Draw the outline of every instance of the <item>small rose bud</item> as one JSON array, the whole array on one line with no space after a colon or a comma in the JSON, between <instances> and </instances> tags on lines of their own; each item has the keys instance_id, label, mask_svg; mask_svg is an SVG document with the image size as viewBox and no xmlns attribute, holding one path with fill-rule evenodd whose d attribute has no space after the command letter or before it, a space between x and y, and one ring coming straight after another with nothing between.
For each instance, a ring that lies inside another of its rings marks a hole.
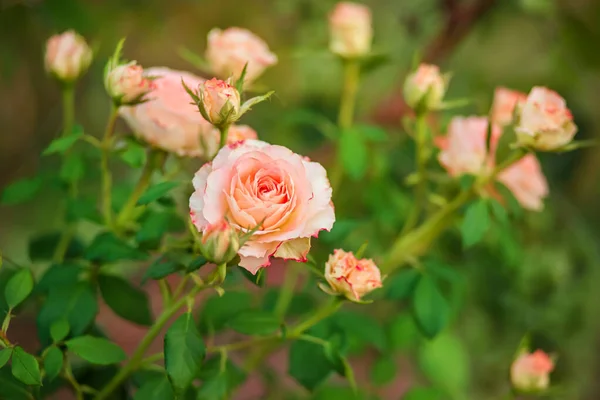
<instances>
[{"instance_id":1,"label":"small rose bud","mask_svg":"<svg viewBox=\"0 0 600 400\"><path fill-rule=\"evenodd\" d=\"M565 100L555 92L543 87L534 87L529 94L525 102L520 106L518 122L515 129L518 141L521 145L542 151L550 151L559 149L571 142L577 131L571 112L566 106Z\"/></svg>"},{"instance_id":2,"label":"small rose bud","mask_svg":"<svg viewBox=\"0 0 600 400\"><path fill-rule=\"evenodd\" d=\"M366 55L370 52L373 34L370 9L366 6L360 4L349 2L341 2L336 5L329 18L330 38L330 48L331 52L345 58L353 58Z\"/></svg>"},{"instance_id":3,"label":"small rose bud","mask_svg":"<svg viewBox=\"0 0 600 400\"><path fill-rule=\"evenodd\" d=\"M233 125L228 129L227 144L232 145L236 144L245 140L254 140L258 139L257 133L254 129L247 125Z\"/></svg>"},{"instance_id":4,"label":"small rose bud","mask_svg":"<svg viewBox=\"0 0 600 400\"><path fill-rule=\"evenodd\" d=\"M237 255L240 245L238 236L236 232L227 221L223 220L221 222L207 226L202 235L201 248L202 254L210 261L216 264L223 264L229 262Z\"/></svg>"},{"instance_id":5,"label":"small rose bud","mask_svg":"<svg viewBox=\"0 0 600 400\"><path fill-rule=\"evenodd\" d=\"M438 67L434 65L425 64L421 64L416 71L410 74L406 79L404 85L404 97L407 104L413 109L428 110L434 110L439 108L442 102L446 89L447 82L441 74Z\"/></svg>"},{"instance_id":6,"label":"small rose bud","mask_svg":"<svg viewBox=\"0 0 600 400\"><path fill-rule=\"evenodd\" d=\"M241 101L239 92L227 82L214 78L199 85L200 97L204 111L203 115L215 126L221 126L234 122L240 111L240 105Z\"/></svg>"},{"instance_id":7,"label":"small rose bud","mask_svg":"<svg viewBox=\"0 0 600 400\"><path fill-rule=\"evenodd\" d=\"M550 383L549 375L554 368L554 364L552 360L546 353L541 350L537 350L533 353L521 353L513 363L510 372L512 385L517 391L526 393L539 392L546 390Z\"/></svg>"},{"instance_id":8,"label":"small rose bud","mask_svg":"<svg viewBox=\"0 0 600 400\"><path fill-rule=\"evenodd\" d=\"M45 60L45 69L57 79L64 82L73 82L83 74L87 70L91 63L93 55L92 51L83 37L71 30L58 35L55 35L49 38L46 45Z\"/></svg>"},{"instance_id":9,"label":"small rose bud","mask_svg":"<svg viewBox=\"0 0 600 400\"><path fill-rule=\"evenodd\" d=\"M334 292L344 295L350 300L354 301L358 301L365 295L373 290L382 286L381 274L378 268L371 259L357 259L352 252L346 252L338 248L329 258L325 267L325 277Z\"/></svg>"},{"instance_id":10,"label":"small rose bud","mask_svg":"<svg viewBox=\"0 0 600 400\"><path fill-rule=\"evenodd\" d=\"M138 104L144 101L144 97L153 90L155 86L152 80L144 75L144 71L142 67L133 62L117 66L108 72L105 82L106 89L108 93L118 105L133 105Z\"/></svg>"},{"instance_id":11,"label":"small rose bud","mask_svg":"<svg viewBox=\"0 0 600 400\"><path fill-rule=\"evenodd\" d=\"M515 109L519 105L525 102L528 96L524 93L502 87L499 87L495 89L491 112L491 119L493 123L501 127L511 124L513 122Z\"/></svg>"}]
</instances>

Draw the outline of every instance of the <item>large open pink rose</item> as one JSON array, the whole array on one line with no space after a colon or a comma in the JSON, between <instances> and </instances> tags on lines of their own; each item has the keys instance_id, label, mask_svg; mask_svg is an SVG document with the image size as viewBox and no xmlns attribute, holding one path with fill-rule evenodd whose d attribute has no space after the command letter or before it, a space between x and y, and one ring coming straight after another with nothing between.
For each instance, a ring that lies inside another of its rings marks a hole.
<instances>
[{"instance_id":1,"label":"large open pink rose","mask_svg":"<svg viewBox=\"0 0 600 400\"><path fill-rule=\"evenodd\" d=\"M196 106L191 104L191 100L182 85L182 79L189 88L196 88L204 80L188 72L172 70L164 67L145 68L144 74L148 76L157 77L153 82L154 89L148 97L150 101L131 107L120 107L120 114L127 122L136 134L152 145L162 149L179 155L195 157L214 154L218 146L219 136L211 124L202 117Z\"/></svg>"},{"instance_id":2,"label":"large open pink rose","mask_svg":"<svg viewBox=\"0 0 600 400\"><path fill-rule=\"evenodd\" d=\"M305 261L310 247L310 238L317 235L322 230L330 230L335 220L334 209L331 200L332 190L324 168L318 163L309 161L286 148L255 140L248 140L222 148L212 162L204 165L196 174L193 180L195 191L190 198L191 220L201 233L209 225L225 219L240 232L248 231L260 224L259 228L238 252L241 258L240 265L253 273L270 264L270 256Z\"/></svg>"}]
</instances>

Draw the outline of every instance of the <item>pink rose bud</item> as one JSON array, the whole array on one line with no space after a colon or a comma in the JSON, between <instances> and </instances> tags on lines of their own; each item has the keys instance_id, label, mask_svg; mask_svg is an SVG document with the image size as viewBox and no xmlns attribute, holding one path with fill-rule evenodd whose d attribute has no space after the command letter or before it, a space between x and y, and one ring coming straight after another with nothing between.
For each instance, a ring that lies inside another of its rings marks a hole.
<instances>
[{"instance_id":1,"label":"pink rose bud","mask_svg":"<svg viewBox=\"0 0 600 400\"><path fill-rule=\"evenodd\" d=\"M412 108L418 110L435 110L439 108L445 95L447 83L445 78L440 73L439 69L436 65L422 64L417 69L406 78L404 85L404 97L407 104Z\"/></svg>"},{"instance_id":2,"label":"pink rose bud","mask_svg":"<svg viewBox=\"0 0 600 400\"><path fill-rule=\"evenodd\" d=\"M203 255L211 262L218 264L223 264L229 262L236 256L240 246L239 238L236 232L226 220L221 221L207 226L204 231L202 236L201 249Z\"/></svg>"},{"instance_id":3,"label":"pink rose bud","mask_svg":"<svg viewBox=\"0 0 600 400\"><path fill-rule=\"evenodd\" d=\"M514 118L514 114L516 106L524 103L528 96L524 93L512 90L503 87L499 87L495 89L491 112L491 119L494 124L503 127L512 123Z\"/></svg>"},{"instance_id":4,"label":"pink rose bud","mask_svg":"<svg viewBox=\"0 0 600 400\"><path fill-rule=\"evenodd\" d=\"M554 363L546 353L541 350L537 350L533 353L521 353L512 364L510 373L512 385L517 391L526 393L539 392L546 390L549 386L550 382L549 374L554 370Z\"/></svg>"},{"instance_id":5,"label":"pink rose bud","mask_svg":"<svg viewBox=\"0 0 600 400\"><path fill-rule=\"evenodd\" d=\"M208 35L208 43L205 56L209 63L214 74L223 78L227 78L232 76L236 79L239 78L245 65L247 64L245 79L246 82L251 82L255 80L263 73L265 69L277 63L277 56L270 51L268 46L262 39L245 29L233 27L225 30L215 29L211 30Z\"/></svg>"},{"instance_id":6,"label":"pink rose bud","mask_svg":"<svg viewBox=\"0 0 600 400\"><path fill-rule=\"evenodd\" d=\"M109 71L105 82L107 91L117 104L122 105L134 105L145 101L144 97L155 88L153 81L144 75L143 68L132 61L131 63L120 65Z\"/></svg>"},{"instance_id":7,"label":"pink rose bud","mask_svg":"<svg viewBox=\"0 0 600 400\"><path fill-rule=\"evenodd\" d=\"M534 87L521 107L516 128L517 137L520 144L541 151L550 151L558 149L566 145L571 142L577 130L571 112L566 106L565 100L555 92L543 87Z\"/></svg>"},{"instance_id":8,"label":"pink rose bud","mask_svg":"<svg viewBox=\"0 0 600 400\"><path fill-rule=\"evenodd\" d=\"M365 295L373 290L382 286L381 275L379 270L372 260L368 259L357 259L352 252L346 252L338 248L329 258L325 267L325 277L333 291L346 296L349 300L358 301Z\"/></svg>"},{"instance_id":9,"label":"pink rose bud","mask_svg":"<svg viewBox=\"0 0 600 400\"><path fill-rule=\"evenodd\" d=\"M82 75L87 70L91 63L93 55L92 51L83 37L71 30L61 34L52 36L47 42L46 46L45 61L45 67L47 71L59 80L65 82L70 82L74 81Z\"/></svg>"},{"instance_id":10,"label":"pink rose bud","mask_svg":"<svg viewBox=\"0 0 600 400\"><path fill-rule=\"evenodd\" d=\"M345 58L353 58L366 55L370 52L373 33L372 29L371 12L367 6L350 2L339 2L335 7L329 17L330 39L330 48L331 52Z\"/></svg>"},{"instance_id":11,"label":"pink rose bud","mask_svg":"<svg viewBox=\"0 0 600 400\"><path fill-rule=\"evenodd\" d=\"M234 122L240 111L241 102L240 95L236 88L224 81L215 78L200 84L199 89L205 116L213 125L218 126Z\"/></svg>"},{"instance_id":12,"label":"pink rose bud","mask_svg":"<svg viewBox=\"0 0 600 400\"><path fill-rule=\"evenodd\" d=\"M228 131L227 142L230 146L246 140L256 140L258 137L257 133L254 129L247 125L232 125Z\"/></svg>"}]
</instances>

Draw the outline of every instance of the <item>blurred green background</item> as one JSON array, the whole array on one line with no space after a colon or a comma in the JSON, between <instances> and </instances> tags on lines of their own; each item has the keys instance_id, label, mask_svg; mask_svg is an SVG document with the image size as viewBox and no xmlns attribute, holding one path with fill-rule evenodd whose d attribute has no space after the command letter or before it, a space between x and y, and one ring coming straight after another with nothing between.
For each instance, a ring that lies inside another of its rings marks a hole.
<instances>
[{"instance_id":1,"label":"blurred green background","mask_svg":"<svg viewBox=\"0 0 600 400\"><path fill-rule=\"evenodd\" d=\"M165 66L200 73L178 55L181 45L201 55L204 51L207 31L214 27L242 26L264 38L281 61L261 78L261 84L277 91L274 101L257 107L246 121L267 141L285 145L327 163L327 143L313 127L290 123L300 109L317 112L335 120L341 83L341 66L327 51L327 14L335 2L331 0L48 0L0 0L0 188L13 180L34 174L40 167L40 152L60 130L60 90L43 73L43 47L48 36L73 27L97 47L94 63L77 88L77 119L93 136L102 131L109 104L102 85L102 68L117 41L126 35L125 56L145 66ZM381 179L371 179L364 193L346 200L337 211L339 221L350 216L371 219L372 225L347 243L360 245L367 234L373 249L383 248L401 221L409 195L401 180L412 170L411 149L401 128L402 109L397 92L418 50L453 74L448 98L467 97L474 100L464 114L486 114L496 85L527 91L536 84L554 88L567 100L579 128L578 139L594 139L600 137L600 2L596 0L364 0L373 9L376 51L390 55L390 61L364 77L358 105L358 120L384 124L396 149L376 156L373 164L385 164ZM491 232L485 244L463 253L458 237L448 236L439 248L444 258L452 263L464 284L457 303L460 310L442 363L467 370L465 379L474 399L498 399L506 384L507 367L523 333L532 333L533 343L559 355L558 366L553 378L562 389L551 399L600 399L600 291L594 286L600 283L600 192L600 158L596 147L559 155L551 154L540 157L552 190L544 213L527 215L515 222L517 230ZM55 210L59 201L50 194L27 206L0 209L0 249L20 262L27 262L26 239L33 231L40 231L61 221ZM398 193L376 192L392 180ZM420 373L406 372L419 382ZM456 351L469 362L457 360ZM432 47L441 40L442 48Z\"/></svg>"}]
</instances>

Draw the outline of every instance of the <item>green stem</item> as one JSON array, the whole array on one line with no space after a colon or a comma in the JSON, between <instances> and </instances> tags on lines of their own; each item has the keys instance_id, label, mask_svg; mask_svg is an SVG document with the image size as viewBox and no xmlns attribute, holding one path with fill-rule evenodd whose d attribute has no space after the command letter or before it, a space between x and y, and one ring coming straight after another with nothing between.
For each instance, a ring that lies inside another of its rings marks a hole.
<instances>
[{"instance_id":1,"label":"green stem","mask_svg":"<svg viewBox=\"0 0 600 400\"><path fill-rule=\"evenodd\" d=\"M225 125L219 126L220 136L220 140L219 149L223 148L227 143L228 132L230 124L225 124Z\"/></svg>"},{"instance_id":2,"label":"green stem","mask_svg":"<svg viewBox=\"0 0 600 400\"><path fill-rule=\"evenodd\" d=\"M344 135L347 130L352 127L354 118L356 99L360 78L360 63L356 60L344 60L344 80L338 117L339 136ZM331 181L332 187L336 190L341 185L343 178L343 166L339 152L339 141L338 144L338 152L331 175Z\"/></svg>"},{"instance_id":3,"label":"green stem","mask_svg":"<svg viewBox=\"0 0 600 400\"><path fill-rule=\"evenodd\" d=\"M74 101L74 84L67 84L62 87L62 94L63 116L63 127L62 136L64 137L72 134L74 123L74 110L75 106Z\"/></svg>"},{"instance_id":4,"label":"green stem","mask_svg":"<svg viewBox=\"0 0 600 400\"><path fill-rule=\"evenodd\" d=\"M95 398L95 400L101 400L105 399L142 364L144 358L144 354L160 333L164 327L171 319L183 306L187 304L188 300L194 298L204 287L195 286L191 290L188 295L183 297L176 301L161 314L144 337L127 364L120 370Z\"/></svg>"},{"instance_id":5,"label":"green stem","mask_svg":"<svg viewBox=\"0 0 600 400\"><path fill-rule=\"evenodd\" d=\"M288 334L288 336L293 338L298 337L304 333L304 332L323 320L336 312L340 308L344 301L342 297L334 297L331 302L315 312L311 317L295 326Z\"/></svg>"},{"instance_id":6,"label":"green stem","mask_svg":"<svg viewBox=\"0 0 600 400\"><path fill-rule=\"evenodd\" d=\"M111 172L109 166L109 158L112 146L112 137L114 133L115 126L118 115L118 107L113 105L111 110L102 142L101 162L102 186L101 202L102 206L102 211L105 223L112 228L113 226L112 207L111 203L112 179Z\"/></svg>"},{"instance_id":7,"label":"green stem","mask_svg":"<svg viewBox=\"0 0 600 400\"><path fill-rule=\"evenodd\" d=\"M75 234L75 226L71 223L64 229L62 233L54 253L53 258L53 263L62 263L68 249L69 245Z\"/></svg>"},{"instance_id":8,"label":"green stem","mask_svg":"<svg viewBox=\"0 0 600 400\"><path fill-rule=\"evenodd\" d=\"M291 302L294 293L294 289L300 273L300 269L295 265L290 265L286 270L286 274L283 283L281 287L280 293L275 304L274 313L277 318L283 319L285 316Z\"/></svg>"},{"instance_id":9,"label":"green stem","mask_svg":"<svg viewBox=\"0 0 600 400\"><path fill-rule=\"evenodd\" d=\"M69 382L73 389L77 400L84 400L84 395L81 387L75 378L72 372L71 366L68 358L65 355L64 360L65 365L64 368L64 375L65 379Z\"/></svg>"}]
</instances>

